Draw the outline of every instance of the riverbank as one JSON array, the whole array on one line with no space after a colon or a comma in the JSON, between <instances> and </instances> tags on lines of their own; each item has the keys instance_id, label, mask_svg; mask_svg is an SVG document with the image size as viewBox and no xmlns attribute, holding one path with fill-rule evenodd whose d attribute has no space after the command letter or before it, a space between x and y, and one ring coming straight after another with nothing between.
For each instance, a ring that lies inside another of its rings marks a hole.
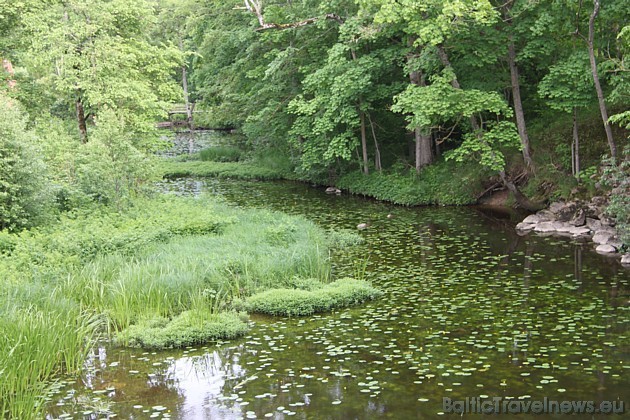
<instances>
[{"instance_id":1,"label":"riverbank","mask_svg":"<svg viewBox=\"0 0 630 420\"><path fill-rule=\"evenodd\" d=\"M256 294L275 289L302 289L306 281L310 289L326 291L331 280L330 249L348 246L361 240L355 233L326 231L304 218L265 210L239 209L206 197L196 199L157 197L150 199L137 199L121 212L111 208L97 207L66 215L56 224L18 234L3 233L0 237L0 274L7 285L0 293L0 323L3 333L0 337L0 413L16 418L34 418L42 407L49 381L60 374L79 372L87 352L98 338L115 338L118 344L156 349L184 346L243 335L249 329L246 313L240 311L244 302L247 309L256 312L256 306L247 304ZM362 289L343 289L343 300L334 295L329 298L344 305L323 305L323 310L358 303L377 296L378 291L365 282L358 280Z\"/></svg>"},{"instance_id":2,"label":"riverbank","mask_svg":"<svg viewBox=\"0 0 630 420\"><path fill-rule=\"evenodd\" d=\"M290 180L335 187L349 193L406 206L433 205L469 205L476 204L486 188L486 184L491 175L476 165L464 165L451 162L442 162L426 168L419 175L412 170L402 167L393 170L374 172L366 175L361 172L350 172L335 180L313 180L288 171L284 168L267 167L255 161L231 162L192 160L162 160L158 165L160 174L165 178L170 179L188 176L240 179L245 180Z\"/></svg>"}]
</instances>

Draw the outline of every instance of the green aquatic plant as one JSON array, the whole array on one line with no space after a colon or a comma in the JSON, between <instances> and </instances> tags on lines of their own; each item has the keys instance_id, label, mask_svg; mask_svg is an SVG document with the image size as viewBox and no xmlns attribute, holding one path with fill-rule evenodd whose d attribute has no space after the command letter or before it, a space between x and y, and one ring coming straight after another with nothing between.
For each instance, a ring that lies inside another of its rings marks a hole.
<instances>
[{"instance_id":1,"label":"green aquatic plant","mask_svg":"<svg viewBox=\"0 0 630 420\"><path fill-rule=\"evenodd\" d=\"M344 278L315 289L311 284L308 290L300 289L274 289L253 295L245 301L245 308L251 312L262 313L271 315L300 316L310 315L316 313L329 311L333 309L349 306L371 300L381 295L380 290L372 286L367 282L349 278Z\"/></svg>"},{"instance_id":2,"label":"green aquatic plant","mask_svg":"<svg viewBox=\"0 0 630 420\"><path fill-rule=\"evenodd\" d=\"M274 180L283 179L285 174L279 170L258 165L254 163L236 162L191 161L180 162L176 161L163 161L158 164L158 169L162 176L168 178L176 178L186 176L192 176L243 179L266 180Z\"/></svg>"},{"instance_id":3,"label":"green aquatic plant","mask_svg":"<svg viewBox=\"0 0 630 420\"><path fill-rule=\"evenodd\" d=\"M116 335L115 342L132 347L140 347L148 349L161 349L183 347L207 342L215 340L232 339L244 335L248 330L247 318L246 314L233 312L214 313L209 309L201 308L183 312L172 319L157 317L143 320L136 324L129 327Z\"/></svg>"}]
</instances>

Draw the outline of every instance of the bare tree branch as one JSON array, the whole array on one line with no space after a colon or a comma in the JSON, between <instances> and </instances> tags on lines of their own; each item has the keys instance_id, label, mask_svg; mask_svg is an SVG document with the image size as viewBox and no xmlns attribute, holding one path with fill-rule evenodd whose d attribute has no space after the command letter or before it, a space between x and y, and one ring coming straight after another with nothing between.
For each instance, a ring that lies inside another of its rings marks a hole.
<instances>
[{"instance_id":1,"label":"bare tree branch","mask_svg":"<svg viewBox=\"0 0 630 420\"><path fill-rule=\"evenodd\" d=\"M262 0L244 0L245 8L250 12L255 14L258 20L260 27L255 30L258 31L262 31L272 29L280 29L280 30L300 27L312 24L322 19L322 17L314 17L295 22L283 24L273 23L266 23L263 14L263 7ZM336 21L340 24L344 24L344 19L336 14L330 13L323 16L323 19Z\"/></svg>"}]
</instances>

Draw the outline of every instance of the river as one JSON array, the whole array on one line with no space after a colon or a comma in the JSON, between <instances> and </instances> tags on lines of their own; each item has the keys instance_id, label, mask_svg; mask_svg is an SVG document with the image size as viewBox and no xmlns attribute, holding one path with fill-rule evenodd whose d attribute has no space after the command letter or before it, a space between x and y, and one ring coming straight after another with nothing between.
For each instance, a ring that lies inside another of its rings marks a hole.
<instances>
[{"instance_id":1,"label":"river","mask_svg":"<svg viewBox=\"0 0 630 420\"><path fill-rule=\"evenodd\" d=\"M166 182L163 188L182 194L211 193L237 206L266 208L303 215L328 228L356 229L358 222L371 224L359 233L366 240L361 245L332 255L334 277L365 272L365 277L386 292L382 298L362 306L306 318L272 318L253 316L251 332L244 339L175 351L155 352L115 348L104 343L93 350L82 377L59 382L52 394L48 418L106 418L116 415L125 419L165 418L182 419L298 418L303 419L428 419L444 413L443 399L491 398L498 397L519 401L544 400L630 401L629 270L622 268L617 261L594 253L592 245L561 238L516 235L514 227L520 216L505 210L473 207L459 208L430 207L406 208L359 197L325 194L323 189L299 183L184 179ZM535 418L556 418L562 416L547 414ZM511 418L531 418L526 414Z\"/></svg>"}]
</instances>

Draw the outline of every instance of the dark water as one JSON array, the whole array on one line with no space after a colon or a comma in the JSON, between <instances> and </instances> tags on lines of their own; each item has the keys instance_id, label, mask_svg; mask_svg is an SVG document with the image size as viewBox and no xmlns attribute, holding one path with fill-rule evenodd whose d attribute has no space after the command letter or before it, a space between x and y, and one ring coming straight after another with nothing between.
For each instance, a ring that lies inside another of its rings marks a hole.
<instances>
[{"instance_id":1,"label":"dark water","mask_svg":"<svg viewBox=\"0 0 630 420\"><path fill-rule=\"evenodd\" d=\"M594 253L590 244L563 239L516 235L513 228L519 217L508 212L477 208L403 208L356 197L325 195L322 190L299 184L185 179L163 185L167 190L192 192L207 191L240 206L264 207L307 216L325 227L355 229L358 223L371 223L369 228L360 232L366 242L351 250L332 254L334 276L352 275L365 269L366 277L386 292L383 298L360 307L307 318L253 318L251 333L243 339L183 350L153 353L104 346L95 350L82 378L62 383L52 397L49 417L105 418L112 414L125 419L165 418L188 419L290 418L311 419L429 419L444 414L442 397L454 399L503 397L518 401L541 400L581 400L630 402L629 272L616 261ZM517 415L510 418L555 418L561 415ZM594 418L585 414L573 418Z\"/></svg>"}]
</instances>

